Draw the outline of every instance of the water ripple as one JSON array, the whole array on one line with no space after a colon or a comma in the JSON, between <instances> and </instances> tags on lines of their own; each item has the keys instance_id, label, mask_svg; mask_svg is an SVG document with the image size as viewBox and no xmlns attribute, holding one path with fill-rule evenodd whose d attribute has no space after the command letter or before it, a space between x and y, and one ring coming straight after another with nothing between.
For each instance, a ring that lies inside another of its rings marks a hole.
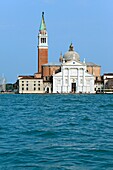
<instances>
[{"instance_id":1,"label":"water ripple","mask_svg":"<svg viewBox=\"0 0 113 170\"><path fill-rule=\"evenodd\" d=\"M46 94L44 95L0 95L0 154L0 169L6 169L10 170L11 169L22 170L26 169L31 170L69 170L95 170L99 169L104 170L113 170L113 103L113 99L112 95L82 95L84 94L76 95L71 94L67 95L52 95Z\"/></svg>"}]
</instances>

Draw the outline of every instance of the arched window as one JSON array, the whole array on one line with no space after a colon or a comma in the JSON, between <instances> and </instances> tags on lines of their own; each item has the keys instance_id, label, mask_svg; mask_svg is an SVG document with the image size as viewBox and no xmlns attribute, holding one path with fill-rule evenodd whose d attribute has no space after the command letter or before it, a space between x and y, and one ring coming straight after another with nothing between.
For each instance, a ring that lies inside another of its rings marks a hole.
<instances>
[{"instance_id":1,"label":"arched window","mask_svg":"<svg viewBox=\"0 0 113 170\"><path fill-rule=\"evenodd\" d=\"M41 43L46 43L46 38L41 38Z\"/></svg>"}]
</instances>

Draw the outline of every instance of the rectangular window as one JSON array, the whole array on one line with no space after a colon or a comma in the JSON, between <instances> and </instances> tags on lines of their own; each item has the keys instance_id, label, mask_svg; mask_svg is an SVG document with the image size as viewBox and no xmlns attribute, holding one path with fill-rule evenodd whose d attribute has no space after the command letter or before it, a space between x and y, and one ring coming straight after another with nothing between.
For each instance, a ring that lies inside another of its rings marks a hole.
<instances>
[{"instance_id":1,"label":"rectangular window","mask_svg":"<svg viewBox=\"0 0 113 170\"><path fill-rule=\"evenodd\" d=\"M24 81L21 82L24 83Z\"/></svg>"},{"instance_id":2,"label":"rectangular window","mask_svg":"<svg viewBox=\"0 0 113 170\"><path fill-rule=\"evenodd\" d=\"M40 91L40 88L37 89Z\"/></svg>"},{"instance_id":3,"label":"rectangular window","mask_svg":"<svg viewBox=\"0 0 113 170\"><path fill-rule=\"evenodd\" d=\"M28 87L26 89L28 92Z\"/></svg>"},{"instance_id":4,"label":"rectangular window","mask_svg":"<svg viewBox=\"0 0 113 170\"><path fill-rule=\"evenodd\" d=\"M80 81L81 85L83 82L82 78Z\"/></svg>"},{"instance_id":5,"label":"rectangular window","mask_svg":"<svg viewBox=\"0 0 113 170\"><path fill-rule=\"evenodd\" d=\"M45 43L46 42L46 38L41 38L41 43Z\"/></svg>"},{"instance_id":6,"label":"rectangular window","mask_svg":"<svg viewBox=\"0 0 113 170\"><path fill-rule=\"evenodd\" d=\"M22 89L23 90L24 90L23 86Z\"/></svg>"},{"instance_id":7,"label":"rectangular window","mask_svg":"<svg viewBox=\"0 0 113 170\"><path fill-rule=\"evenodd\" d=\"M41 38L41 43L46 43L46 38Z\"/></svg>"},{"instance_id":8,"label":"rectangular window","mask_svg":"<svg viewBox=\"0 0 113 170\"><path fill-rule=\"evenodd\" d=\"M40 86L40 84L37 85Z\"/></svg>"},{"instance_id":9,"label":"rectangular window","mask_svg":"<svg viewBox=\"0 0 113 170\"><path fill-rule=\"evenodd\" d=\"M59 85L61 83L60 79L58 79L57 82Z\"/></svg>"},{"instance_id":10,"label":"rectangular window","mask_svg":"<svg viewBox=\"0 0 113 170\"><path fill-rule=\"evenodd\" d=\"M24 84L21 85L24 86Z\"/></svg>"},{"instance_id":11,"label":"rectangular window","mask_svg":"<svg viewBox=\"0 0 113 170\"><path fill-rule=\"evenodd\" d=\"M88 80L86 81L87 85L90 85L90 80Z\"/></svg>"},{"instance_id":12,"label":"rectangular window","mask_svg":"<svg viewBox=\"0 0 113 170\"><path fill-rule=\"evenodd\" d=\"M33 85L36 86L36 84Z\"/></svg>"},{"instance_id":13,"label":"rectangular window","mask_svg":"<svg viewBox=\"0 0 113 170\"><path fill-rule=\"evenodd\" d=\"M36 90L35 86L34 88L34 92Z\"/></svg>"},{"instance_id":14,"label":"rectangular window","mask_svg":"<svg viewBox=\"0 0 113 170\"><path fill-rule=\"evenodd\" d=\"M40 83L40 81L37 82Z\"/></svg>"},{"instance_id":15,"label":"rectangular window","mask_svg":"<svg viewBox=\"0 0 113 170\"><path fill-rule=\"evenodd\" d=\"M68 80L66 78L65 81L66 85L68 82Z\"/></svg>"},{"instance_id":16,"label":"rectangular window","mask_svg":"<svg viewBox=\"0 0 113 170\"><path fill-rule=\"evenodd\" d=\"M28 84L25 85L28 86Z\"/></svg>"}]
</instances>

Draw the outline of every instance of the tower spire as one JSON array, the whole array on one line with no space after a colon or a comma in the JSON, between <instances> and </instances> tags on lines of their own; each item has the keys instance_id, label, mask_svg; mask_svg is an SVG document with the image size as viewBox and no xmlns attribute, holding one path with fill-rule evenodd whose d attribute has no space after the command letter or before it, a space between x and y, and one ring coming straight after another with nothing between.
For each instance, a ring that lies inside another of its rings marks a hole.
<instances>
[{"instance_id":1,"label":"tower spire","mask_svg":"<svg viewBox=\"0 0 113 170\"><path fill-rule=\"evenodd\" d=\"M44 12L42 12L42 18L39 30L41 32L45 32L46 30L46 26L44 18Z\"/></svg>"},{"instance_id":2,"label":"tower spire","mask_svg":"<svg viewBox=\"0 0 113 170\"><path fill-rule=\"evenodd\" d=\"M42 66L43 64L47 64L48 62L48 34L46 28L46 26L44 18L44 12L42 12L42 18L39 30L38 39L38 73L42 73Z\"/></svg>"}]
</instances>

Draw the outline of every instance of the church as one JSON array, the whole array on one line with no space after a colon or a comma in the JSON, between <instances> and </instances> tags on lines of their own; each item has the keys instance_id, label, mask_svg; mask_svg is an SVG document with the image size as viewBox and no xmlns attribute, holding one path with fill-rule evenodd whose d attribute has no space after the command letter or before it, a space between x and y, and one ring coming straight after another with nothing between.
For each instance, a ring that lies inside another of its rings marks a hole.
<instances>
[{"instance_id":1,"label":"church","mask_svg":"<svg viewBox=\"0 0 113 170\"><path fill-rule=\"evenodd\" d=\"M53 93L88 93L94 93L94 75L90 74L86 71L86 65L85 61L83 62L80 61L80 58L78 53L74 51L73 45L71 44L69 48L69 51L65 53L62 59L61 70L62 71L53 75Z\"/></svg>"},{"instance_id":2,"label":"church","mask_svg":"<svg viewBox=\"0 0 113 170\"><path fill-rule=\"evenodd\" d=\"M100 71L101 67L91 62L88 63L84 61L80 61L80 57L78 53L74 50L74 47L72 43L70 44L69 49L62 57L62 54L60 55L59 62L53 63L48 63L48 35L45 22L44 16L44 12L42 12L42 17L38 35L38 51L37 49L38 57L38 65L37 63L38 68L37 72L32 75L22 75L18 76L19 88L19 92L20 94L25 93L73 93L95 93L96 89L95 82L95 80L100 78Z\"/></svg>"}]
</instances>

